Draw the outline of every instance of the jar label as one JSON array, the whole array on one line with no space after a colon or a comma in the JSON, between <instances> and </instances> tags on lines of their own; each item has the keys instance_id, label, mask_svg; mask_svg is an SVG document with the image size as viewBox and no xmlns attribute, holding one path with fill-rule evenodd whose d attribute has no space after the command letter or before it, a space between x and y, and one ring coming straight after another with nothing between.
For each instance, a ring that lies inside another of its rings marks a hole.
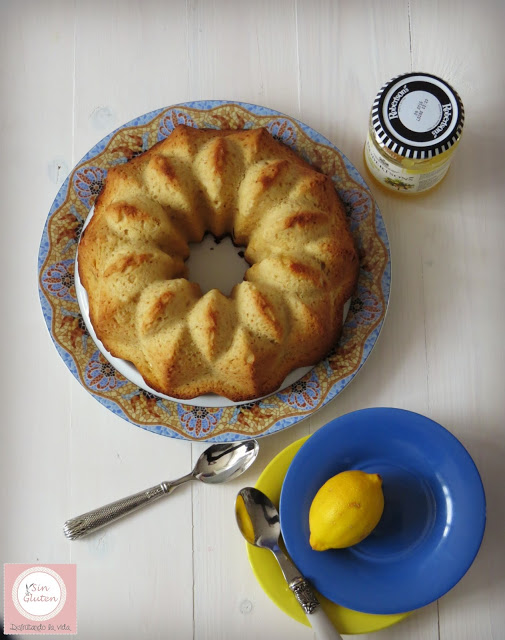
<instances>
[{"instance_id":1,"label":"jar label","mask_svg":"<svg viewBox=\"0 0 505 640\"><path fill-rule=\"evenodd\" d=\"M424 173L407 169L389 160L377 151L369 134L368 135L365 147L365 159L366 165L371 174L383 185L393 191L404 193L419 193L428 190L440 181L448 171L450 163L450 158L432 170Z\"/></svg>"},{"instance_id":2,"label":"jar label","mask_svg":"<svg viewBox=\"0 0 505 640\"><path fill-rule=\"evenodd\" d=\"M403 125L412 132L424 132L434 130L439 124L442 119L443 113L443 108L439 99L429 92L420 90L407 93L398 105L398 116Z\"/></svg>"}]
</instances>

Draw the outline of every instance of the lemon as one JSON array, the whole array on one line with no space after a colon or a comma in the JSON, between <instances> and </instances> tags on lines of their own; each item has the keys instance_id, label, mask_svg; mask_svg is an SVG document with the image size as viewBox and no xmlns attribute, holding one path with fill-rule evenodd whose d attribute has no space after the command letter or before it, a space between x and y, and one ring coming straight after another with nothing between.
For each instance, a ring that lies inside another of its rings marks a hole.
<instances>
[{"instance_id":1,"label":"lemon","mask_svg":"<svg viewBox=\"0 0 505 640\"><path fill-rule=\"evenodd\" d=\"M310 544L313 549L317 551L349 547L361 541L369 535L378 523L382 515L384 507L384 499L382 489L382 478L377 474L370 474L357 470L351 470L342 472L331 478L321 487L314 498L309 512Z\"/></svg>"}]
</instances>

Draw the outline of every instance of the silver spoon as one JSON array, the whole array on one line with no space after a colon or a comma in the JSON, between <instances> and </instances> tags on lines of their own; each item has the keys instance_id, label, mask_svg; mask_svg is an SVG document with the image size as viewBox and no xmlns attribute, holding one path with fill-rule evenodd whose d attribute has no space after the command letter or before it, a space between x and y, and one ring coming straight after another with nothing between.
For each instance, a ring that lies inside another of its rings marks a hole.
<instances>
[{"instance_id":1,"label":"silver spoon","mask_svg":"<svg viewBox=\"0 0 505 640\"><path fill-rule=\"evenodd\" d=\"M191 480L198 480L210 484L216 484L228 481L244 473L252 464L256 458L260 447L255 439L241 442L217 444L212 445L201 454L192 472L174 481L167 481L126 498L119 500L66 521L63 528L66 537L72 540L83 537L153 502L166 495L170 495L177 487Z\"/></svg>"},{"instance_id":2,"label":"silver spoon","mask_svg":"<svg viewBox=\"0 0 505 640\"><path fill-rule=\"evenodd\" d=\"M303 577L291 561L279 547L279 538L281 532L279 514L275 506L265 494L259 490L251 487L246 487L239 492L236 499L235 512L238 526L245 539L252 545L269 550L275 555L289 587L306 613L318 640L343 640L322 608L308 581Z\"/></svg>"}]
</instances>

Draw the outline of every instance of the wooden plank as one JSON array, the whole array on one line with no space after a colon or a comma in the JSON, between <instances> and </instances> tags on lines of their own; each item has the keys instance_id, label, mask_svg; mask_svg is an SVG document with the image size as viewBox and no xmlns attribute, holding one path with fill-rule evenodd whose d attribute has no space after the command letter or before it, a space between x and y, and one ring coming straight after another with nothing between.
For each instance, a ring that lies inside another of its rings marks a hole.
<instances>
[{"instance_id":1,"label":"wooden plank","mask_svg":"<svg viewBox=\"0 0 505 640\"><path fill-rule=\"evenodd\" d=\"M504 58L505 50L501 29L505 21L505 8L502 2L485 1L478 6L468 4L463 12L459 2L411 2L413 66L440 75L453 85L464 101L467 117L462 141L446 179L437 192L419 203L419 214L424 220L421 251L426 318L429 405L431 414L463 442L477 463L487 494L488 524L482 547L473 566L457 586L439 602L441 640L479 637L486 640L497 640L502 637L505 624L503 577L505 570L505 558L502 549L505 514L500 486L504 453L502 380L505 374L505 349L495 320L505 314L505 304L502 294L505 261L502 248L505 231L505 220L501 213L503 197L502 149L505 138L500 124L505 100L505 85L502 74L496 74L496 61Z\"/></svg>"},{"instance_id":2,"label":"wooden plank","mask_svg":"<svg viewBox=\"0 0 505 640\"><path fill-rule=\"evenodd\" d=\"M72 561L76 562L80 573L79 606L81 611L94 613L80 616L79 627L84 637L94 637L98 629L103 629L106 638L118 633L123 638L135 638L142 634L150 638L165 638L168 628L182 638L192 638L192 542L191 487L185 486L155 504L84 539L71 543ZM70 458L72 462L71 492L72 516L186 474L190 468L190 443L161 437L131 425L113 415L91 398L84 389L78 389L73 395L74 418L72 428ZM112 593L121 592L121 597L106 598L103 594Z\"/></svg>"},{"instance_id":3,"label":"wooden plank","mask_svg":"<svg viewBox=\"0 0 505 640\"><path fill-rule=\"evenodd\" d=\"M407 203L381 191L369 179L364 169L362 155L371 105L378 90L389 78L410 69L409 11L407 2L397 0L389 3L360 2L346 3L319 2L310 5L302 1L298 2L298 14L300 50L300 84L302 119L328 137L354 164L370 185L386 224L392 255L392 284L390 301L385 324L375 347L356 379L339 396L311 418L311 429L315 430L337 416L359 409L374 406L394 406L427 413L428 405L424 305L419 237L422 220L404 213ZM425 608L397 626L376 634L366 634L362 638L397 638L412 640L438 639L438 618L436 604ZM384 46L394 40L395 47ZM320 73L313 73L319 64Z\"/></svg>"},{"instance_id":4,"label":"wooden plank","mask_svg":"<svg viewBox=\"0 0 505 640\"><path fill-rule=\"evenodd\" d=\"M360 0L353 2L332 2L328 0L316 0L310 3L303 0L297 0L297 17L299 48L299 59L300 107L302 118L340 148L358 168L362 168L362 155L371 105L379 88L390 78L410 68L408 5L407 0L391 0L379 3L368 0ZM385 44L395 41L395 48Z\"/></svg>"},{"instance_id":5,"label":"wooden plank","mask_svg":"<svg viewBox=\"0 0 505 640\"><path fill-rule=\"evenodd\" d=\"M297 90L297 59L295 35L295 21L294 0L279 2L260 0L251 4L243 1L225 0L206 1L202 0L188 0L188 30L189 34L188 65L189 86L192 99L211 99L236 100L265 106L298 117Z\"/></svg>"},{"instance_id":6,"label":"wooden plank","mask_svg":"<svg viewBox=\"0 0 505 640\"><path fill-rule=\"evenodd\" d=\"M117 127L138 116L153 110L194 98L189 89L189 69L187 61L188 39L186 1L174 0L170 2L131 0L115 0L104 3L94 0L86 3L78 3L78 20L76 34L76 46L75 127L79 134L76 140L76 160L80 159L94 144Z\"/></svg>"},{"instance_id":7,"label":"wooden plank","mask_svg":"<svg viewBox=\"0 0 505 640\"><path fill-rule=\"evenodd\" d=\"M423 412L426 408L427 395L421 262L417 238L422 221L404 215L405 203L381 191L372 184L364 169L362 155L371 105L377 92L385 81L410 67L409 17L407 3L400 0L379 4L362 1L351 3L318 2L314 5L303 2L298 2L301 100L302 119L328 137L353 163L370 184L386 224L391 248L393 271L390 303L384 328L369 358L353 383L331 403L311 418L314 430L338 415L369 406L399 406ZM383 44L395 40L394 49Z\"/></svg>"},{"instance_id":8,"label":"wooden plank","mask_svg":"<svg viewBox=\"0 0 505 640\"><path fill-rule=\"evenodd\" d=\"M189 52L190 84L195 98L230 99L263 105L298 117L297 90L297 59L294 2L273 3L264 0L251 4L243 2L201 2L192 0L189 4L189 30L192 35ZM299 429L262 439L260 458L248 474L229 484L218 487L193 486L193 513L195 537L194 560L195 638L212 640L216 639L255 638L286 626L293 638L306 637L306 630L295 622L285 621L285 616L270 602L254 579L246 557L244 542L236 526L234 515L235 495L241 487L254 484L262 468L285 446L308 431L307 423ZM193 445L193 463L205 447Z\"/></svg>"},{"instance_id":9,"label":"wooden plank","mask_svg":"<svg viewBox=\"0 0 505 640\"><path fill-rule=\"evenodd\" d=\"M193 579L191 489L185 486L168 498L72 547L72 557L83 573L79 597L80 610L89 614L81 616L80 627L84 637L96 637L97 631L105 637L138 638L165 638L169 632L184 640L193 637ZM90 147L116 127L138 115L187 98L186 87L187 71L176 55L187 50L186 7L184 2L161 3L129 1L77 3L75 83L75 160L79 159ZM161 482L185 475L191 468L191 444L149 433L127 423L97 403L83 388L74 385L72 398L71 463L71 490L73 515ZM120 597L103 598L107 594L121 593Z\"/></svg>"},{"instance_id":10,"label":"wooden plank","mask_svg":"<svg viewBox=\"0 0 505 640\"><path fill-rule=\"evenodd\" d=\"M20 563L69 562L70 555L61 527L68 502L68 427L70 419L70 393L71 377L52 344L44 323L36 289L36 260L43 227L52 202L71 162L72 134L72 70L73 34L73 10L71 5L56 1L43 3L21 1L0 4L0 22L2 26L0 84L2 88L2 116L0 120L2 215L0 239L0 267L2 271L2 305L0 343L3 365L0 372L2 411L1 462L0 466L2 527L1 562ZM59 437L54 436L54 425L58 425Z\"/></svg>"},{"instance_id":11,"label":"wooden plank","mask_svg":"<svg viewBox=\"0 0 505 640\"><path fill-rule=\"evenodd\" d=\"M267 597L256 582L247 559L245 543L236 525L234 509L236 495L242 487L254 485L259 468L254 467L243 476L222 486L207 486L195 484L193 488L195 583L195 638L231 640L238 637L253 638L271 633L276 629L287 629L292 637L301 639L308 636L303 626L287 619Z\"/></svg>"}]
</instances>

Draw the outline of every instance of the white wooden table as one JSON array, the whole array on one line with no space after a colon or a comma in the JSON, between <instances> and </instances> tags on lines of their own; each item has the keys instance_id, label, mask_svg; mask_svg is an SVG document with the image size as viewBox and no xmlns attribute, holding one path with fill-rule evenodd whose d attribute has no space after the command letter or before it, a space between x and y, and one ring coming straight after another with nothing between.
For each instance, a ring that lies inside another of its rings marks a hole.
<instances>
[{"instance_id":1,"label":"white wooden table","mask_svg":"<svg viewBox=\"0 0 505 640\"><path fill-rule=\"evenodd\" d=\"M286 445L344 413L369 406L395 406L419 412L445 425L469 450L481 472L488 500L488 524L481 552L463 580L443 598L375 637L396 640L503 640L505 636L505 505L503 496L505 343L503 339L505 255L504 107L505 5L501 0L473 2L451 0L268 0L143 0L132 1L0 0L1 172L2 213L0 243L2 281L0 487L1 502L0 562L77 563L79 637L83 640L172 639L225 640L264 638L310 639L313 632L282 614L263 592L253 576L233 516L234 495L243 486L254 483L266 464ZM364 174L362 154L370 105L383 82L406 70L421 70L441 75L462 94L467 116L463 140L446 180L433 194L418 200L393 198L371 185L387 225L393 258L393 289L386 323L374 351L353 384L317 414L294 427L262 440L259 460L244 477L218 488L192 483L165 500L85 541L69 543L61 533L63 520L105 502L188 472L206 445L160 437L130 425L101 406L72 377L55 350L44 324L37 293L36 259L43 225L57 190L76 162L103 136L139 114L188 100L228 98L267 106L304 121L336 144Z\"/></svg>"}]
</instances>

